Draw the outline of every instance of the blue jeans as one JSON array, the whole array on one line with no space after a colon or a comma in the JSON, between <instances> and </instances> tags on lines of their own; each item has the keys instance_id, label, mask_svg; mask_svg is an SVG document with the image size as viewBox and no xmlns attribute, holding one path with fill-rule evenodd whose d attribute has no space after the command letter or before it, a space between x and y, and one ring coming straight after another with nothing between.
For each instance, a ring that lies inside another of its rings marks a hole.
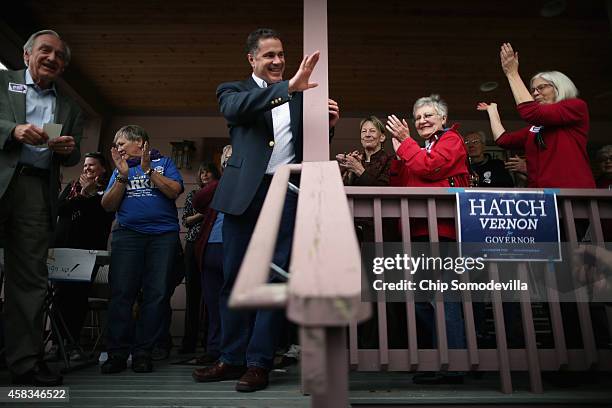
<instances>
[{"instance_id":1,"label":"blue jeans","mask_svg":"<svg viewBox=\"0 0 612 408\"><path fill-rule=\"evenodd\" d=\"M228 300L262 206L269 187L269 180L264 178L252 202L245 212L241 216L225 215L223 227L224 282L220 298L221 331L222 331L220 361L233 365L244 365L268 369L272 367L275 350L279 335L284 325L284 310L259 310L255 312L229 309ZM273 262L284 269L288 269L297 205L297 195L288 190L285 202Z\"/></svg>"},{"instance_id":2,"label":"blue jeans","mask_svg":"<svg viewBox=\"0 0 612 408\"><path fill-rule=\"evenodd\" d=\"M444 306L447 341L449 349L464 349L466 345L464 322L462 311L462 304L459 302L444 302ZM431 303L425 302L415 302L415 308L416 316L418 321L423 327L427 337L424 343L425 347L436 348L436 339L435 310Z\"/></svg>"},{"instance_id":3,"label":"blue jeans","mask_svg":"<svg viewBox=\"0 0 612 408\"><path fill-rule=\"evenodd\" d=\"M134 355L150 355L151 350L162 334L169 292L168 287L170 274L174 266L176 246L179 232L170 232L154 235L141 233L120 227L113 231L111 246L110 282L111 296L108 318L108 350L111 355L127 357L130 352ZM143 293L143 301L140 308L140 316L133 336L132 308L141 288Z\"/></svg>"}]
</instances>

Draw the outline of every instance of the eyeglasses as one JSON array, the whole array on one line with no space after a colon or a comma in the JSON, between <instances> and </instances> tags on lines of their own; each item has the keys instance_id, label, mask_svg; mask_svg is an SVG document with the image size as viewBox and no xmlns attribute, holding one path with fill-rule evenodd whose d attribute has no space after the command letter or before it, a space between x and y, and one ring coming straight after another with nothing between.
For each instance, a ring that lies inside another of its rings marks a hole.
<instances>
[{"instance_id":1,"label":"eyeglasses","mask_svg":"<svg viewBox=\"0 0 612 408\"><path fill-rule=\"evenodd\" d=\"M430 119L435 116L439 116L439 114L435 113L425 113L425 114L414 117L414 122L417 122L422 119L426 120Z\"/></svg>"},{"instance_id":2,"label":"eyeglasses","mask_svg":"<svg viewBox=\"0 0 612 408\"><path fill-rule=\"evenodd\" d=\"M545 83L531 88L531 93L537 92L541 94L543 90L547 88L548 87L552 87L553 85L551 84Z\"/></svg>"},{"instance_id":3,"label":"eyeglasses","mask_svg":"<svg viewBox=\"0 0 612 408\"><path fill-rule=\"evenodd\" d=\"M601 156L599 159L600 162L603 163L608 161L612 161L612 156Z\"/></svg>"},{"instance_id":4,"label":"eyeglasses","mask_svg":"<svg viewBox=\"0 0 612 408\"><path fill-rule=\"evenodd\" d=\"M480 141L482 140L477 139L469 141L464 141L465 145L471 145L469 144L476 145L483 143Z\"/></svg>"}]
</instances>

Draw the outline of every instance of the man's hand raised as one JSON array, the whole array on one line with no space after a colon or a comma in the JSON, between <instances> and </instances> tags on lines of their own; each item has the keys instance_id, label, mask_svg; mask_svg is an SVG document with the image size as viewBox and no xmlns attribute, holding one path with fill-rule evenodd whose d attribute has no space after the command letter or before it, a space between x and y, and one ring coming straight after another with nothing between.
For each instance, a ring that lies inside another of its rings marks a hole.
<instances>
[{"instance_id":1,"label":"man's hand raised","mask_svg":"<svg viewBox=\"0 0 612 408\"><path fill-rule=\"evenodd\" d=\"M320 53L318 50L311 55L305 55L296 74L289 80L288 89L289 93L304 91L318 86L318 84L309 82L311 75L319 59Z\"/></svg>"}]
</instances>

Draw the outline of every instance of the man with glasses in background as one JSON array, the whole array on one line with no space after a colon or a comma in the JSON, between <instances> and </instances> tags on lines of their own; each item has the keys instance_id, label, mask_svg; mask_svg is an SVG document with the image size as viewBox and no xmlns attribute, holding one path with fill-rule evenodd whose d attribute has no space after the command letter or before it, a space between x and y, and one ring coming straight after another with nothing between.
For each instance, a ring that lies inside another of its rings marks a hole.
<instances>
[{"instance_id":1,"label":"man with glasses in background","mask_svg":"<svg viewBox=\"0 0 612 408\"><path fill-rule=\"evenodd\" d=\"M510 173L506 170L504 162L501 160L492 158L489 154L485 153L485 134L481 131L469 132L464 138L464 141L466 146L472 171L478 175L477 187L513 187L514 183Z\"/></svg>"}]
</instances>

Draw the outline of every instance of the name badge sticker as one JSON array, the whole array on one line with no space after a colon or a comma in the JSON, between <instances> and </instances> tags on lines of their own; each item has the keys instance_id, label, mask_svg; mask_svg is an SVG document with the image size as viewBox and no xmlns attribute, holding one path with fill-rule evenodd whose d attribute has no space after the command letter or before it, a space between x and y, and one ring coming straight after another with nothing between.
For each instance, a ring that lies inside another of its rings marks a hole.
<instances>
[{"instance_id":1,"label":"name badge sticker","mask_svg":"<svg viewBox=\"0 0 612 408\"><path fill-rule=\"evenodd\" d=\"M543 126L530 126L532 127L528 130L532 133L539 133L543 128Z\"/></svg>"},{"instance_id":2,"label":"name badge sticker","mask_svg":"<svg viewBox=\"0 0 612 408\"><path fill-rule=\"evenodd\" d=\"M25 94L27 91L27 86L23 84L19 84L10 82L8 88L9 91L19 93Z\"/></svg>"}]
</instances>

